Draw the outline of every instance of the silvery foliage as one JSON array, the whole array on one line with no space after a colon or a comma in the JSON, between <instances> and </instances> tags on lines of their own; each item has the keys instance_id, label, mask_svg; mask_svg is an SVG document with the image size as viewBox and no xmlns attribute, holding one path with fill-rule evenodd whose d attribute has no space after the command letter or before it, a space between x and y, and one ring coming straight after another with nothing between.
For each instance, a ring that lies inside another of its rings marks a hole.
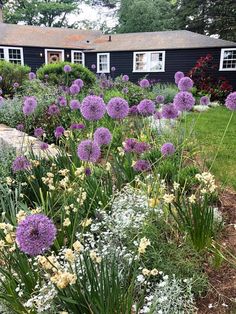
<instances>
[{"instance_id":1,"label":"silvery foliage","mask_svg":"<svg viewBox=\"0 0 236 314\"><path fill-rule=\"evenodd\" d=\"M150 314L189 314L197 313L194 300L194 296L192 292L192 279L184 279L186 280L177 279L174 275L170 278L168 275L164 275L161 281L157 283L153 283L149 290L150 290L149 294L145 296L145 304L139 314L149 313Z\"/></svg>"}]
</instances>

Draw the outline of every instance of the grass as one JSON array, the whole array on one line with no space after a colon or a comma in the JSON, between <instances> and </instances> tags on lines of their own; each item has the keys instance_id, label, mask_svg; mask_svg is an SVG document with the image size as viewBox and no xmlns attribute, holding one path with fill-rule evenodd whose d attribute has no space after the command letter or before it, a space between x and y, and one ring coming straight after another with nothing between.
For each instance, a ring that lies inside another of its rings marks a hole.
<instances>
[{"instance_id":1,"label":"grass","mask_svg":"<svg viewBox=\"0 0 236 314\"><path fill-rule=\"evenodd\" d=\"M216 155L220 143L226 127L229 121L232 112L223 107L216 107L218 108L213 108L206 112L190 114L187 118L187 124L190 129L196 122L194 129L194 134L197 142L197 146L202 160L206 162L206 167L211 168L211 172L215 175L217 179L221 181L223 185L233 187L236 191L236 160L235 156L236 152L236 114L234 114L217 156L212 166L212 163Z\"/></svg>"}]
</instances>

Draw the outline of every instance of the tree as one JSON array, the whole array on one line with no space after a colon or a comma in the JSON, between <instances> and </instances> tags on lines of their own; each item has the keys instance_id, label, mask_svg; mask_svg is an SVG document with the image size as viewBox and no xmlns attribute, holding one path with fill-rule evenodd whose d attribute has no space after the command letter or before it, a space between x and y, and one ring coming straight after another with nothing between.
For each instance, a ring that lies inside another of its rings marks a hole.
<instances>
[{"instance_id":1,"label":"tree","mask_svg":"<svg viewBox=\"0 0 236 314\"><path fill-rule=\"evenodd\" d=\"M209 35L217 35L224 39L232 40L236 40L236 1L234 0L192 0L177 0L176 11L176 16L178 16L178 28L183 29L187 29L199 33Z\"/></svg>"},{"instance_id":2,"label":"tree","mask_svg":"<svg viewBox=\"0 0 236 314\"><path fill-rule=\"evenodd\" d=\"M79 13L78 4L81 2L78 0L4 0L3 2L4 6L3 7L4 21L7 23L11 23L16 24L20 22L29 25L33 25L42 26L40 25L59 27L72 27L75 25L68 22L68 14L73 13Z\"/></svg>"},{"instance_id":3,"label":"tree","mask_svg":"<svg viewBox=\"0 0 236 314\"><path fill-rule=\"evenodd\" d=\"M175 28L175 19L173 7L174 7L171 1L167 0L148 0L150 1L142 0L121 0L120 8L118 12L119 18L119 25L117 31L121 33L132 32L142 32L157 31L170 30Z\"/></svg>"}]
</instances>

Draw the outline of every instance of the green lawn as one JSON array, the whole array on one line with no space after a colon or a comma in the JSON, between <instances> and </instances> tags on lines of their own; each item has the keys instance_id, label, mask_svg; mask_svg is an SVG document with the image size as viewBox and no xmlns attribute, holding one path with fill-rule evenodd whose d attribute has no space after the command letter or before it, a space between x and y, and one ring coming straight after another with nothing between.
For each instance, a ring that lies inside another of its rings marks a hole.
<instances>
[{"instance_id":1,"label":"green lawn","mask_svg":"<svg viewBox=\"0 0 236 314\"><path fill-rule=\"evenodd\" d=\"M210 168L217 151L220 142L232 112L223 107L211 108L208 112L197 113L193 113L188 116L187 121L188 127L191 127L195 120L194 134L197 141L197 147L199 150L202 160L206 160L206 165ZM217 157L212 167L211 172L225 185L230 186L236 189L236 112L234 114L224 139Z\"/></svg>"}]
</instances>

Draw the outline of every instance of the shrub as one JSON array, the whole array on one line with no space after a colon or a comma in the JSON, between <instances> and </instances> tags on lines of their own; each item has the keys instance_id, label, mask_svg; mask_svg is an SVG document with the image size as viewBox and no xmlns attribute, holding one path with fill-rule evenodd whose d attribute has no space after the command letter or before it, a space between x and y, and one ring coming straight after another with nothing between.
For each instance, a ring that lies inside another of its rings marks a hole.
<instances>
[{"instance_id":1,"label":"shrub","mask_svg":"<svg viewBox=\"0 0 236 314\"><path fill-rule=\"evenodd\" d=\"M233 89L227 80L223 76L218 79L215 78L214 73L218 67L214 63L212 55L210 54L205 56L198 59L194 67L190 70L189 75L192 79L197 90L201 95L207 94L211 94L211 100L215 100L224 101L227 96Z\"/></svg>"},{"instance_id":2,"label":"shrub","mask_svg":"<svg viewBox=\"0 0 236 314\"><path fill-rule=\"evenodd\" d=\"M118 97L122 97L120 98L124 97L123 92L122 94L119 90L115 89L111 89L113 90L106 90L104 94L104 99L105 103L108 103L111 98Z\"/></svg>"},{"instance_id":3,"label":"shrub","mask_svg":"<svg viewBox=\"0 0 236 314\"><path fill-rule=\"evenodd\" d=\"M40 80L45 80L49 83L56 85L65 85L70 84L75 80L79 78L81 78L84 82L86 86L86 87L90 88L95 83L96 79L95 75L89 70L85 67L79 64L70 64L72 71L68 73L64 73L64 66L70 63L66 62L58 62L60 63L56 63L45 65L38 69L37 74L37 75Z\"/></svg>"},{"instance_id":4,"label":"shrub","mask_svg":"<svg viewBox=\"0 0 236 314\"><path fill-rule=\"evenodd\" d=\"M5 96L6 96L10 95L11 97L15 90L14 85L14 83L18 83L20 87L21 86L26 78L27 78L27 75L30 71L30 67L26 66L23 66L15 64L5 61L0 61L0 75L3 79L0 83L0 88Z\"/></svg>"},{"instance_id":5,"label":"shrub","mask_svg":"<svg viewBox=\"0 0 236 314\"><path fill-rule=\"evenodd\" d=\"M160 95L164 96L165 100L165 103L169 103L173 102L174 96L175 98L176 93L178 93L178 89L176 85L172 84L167 84L159 83L153 86L153 94L154 92L156 96L159 95Z\"/></svg>"}]
</instances>

